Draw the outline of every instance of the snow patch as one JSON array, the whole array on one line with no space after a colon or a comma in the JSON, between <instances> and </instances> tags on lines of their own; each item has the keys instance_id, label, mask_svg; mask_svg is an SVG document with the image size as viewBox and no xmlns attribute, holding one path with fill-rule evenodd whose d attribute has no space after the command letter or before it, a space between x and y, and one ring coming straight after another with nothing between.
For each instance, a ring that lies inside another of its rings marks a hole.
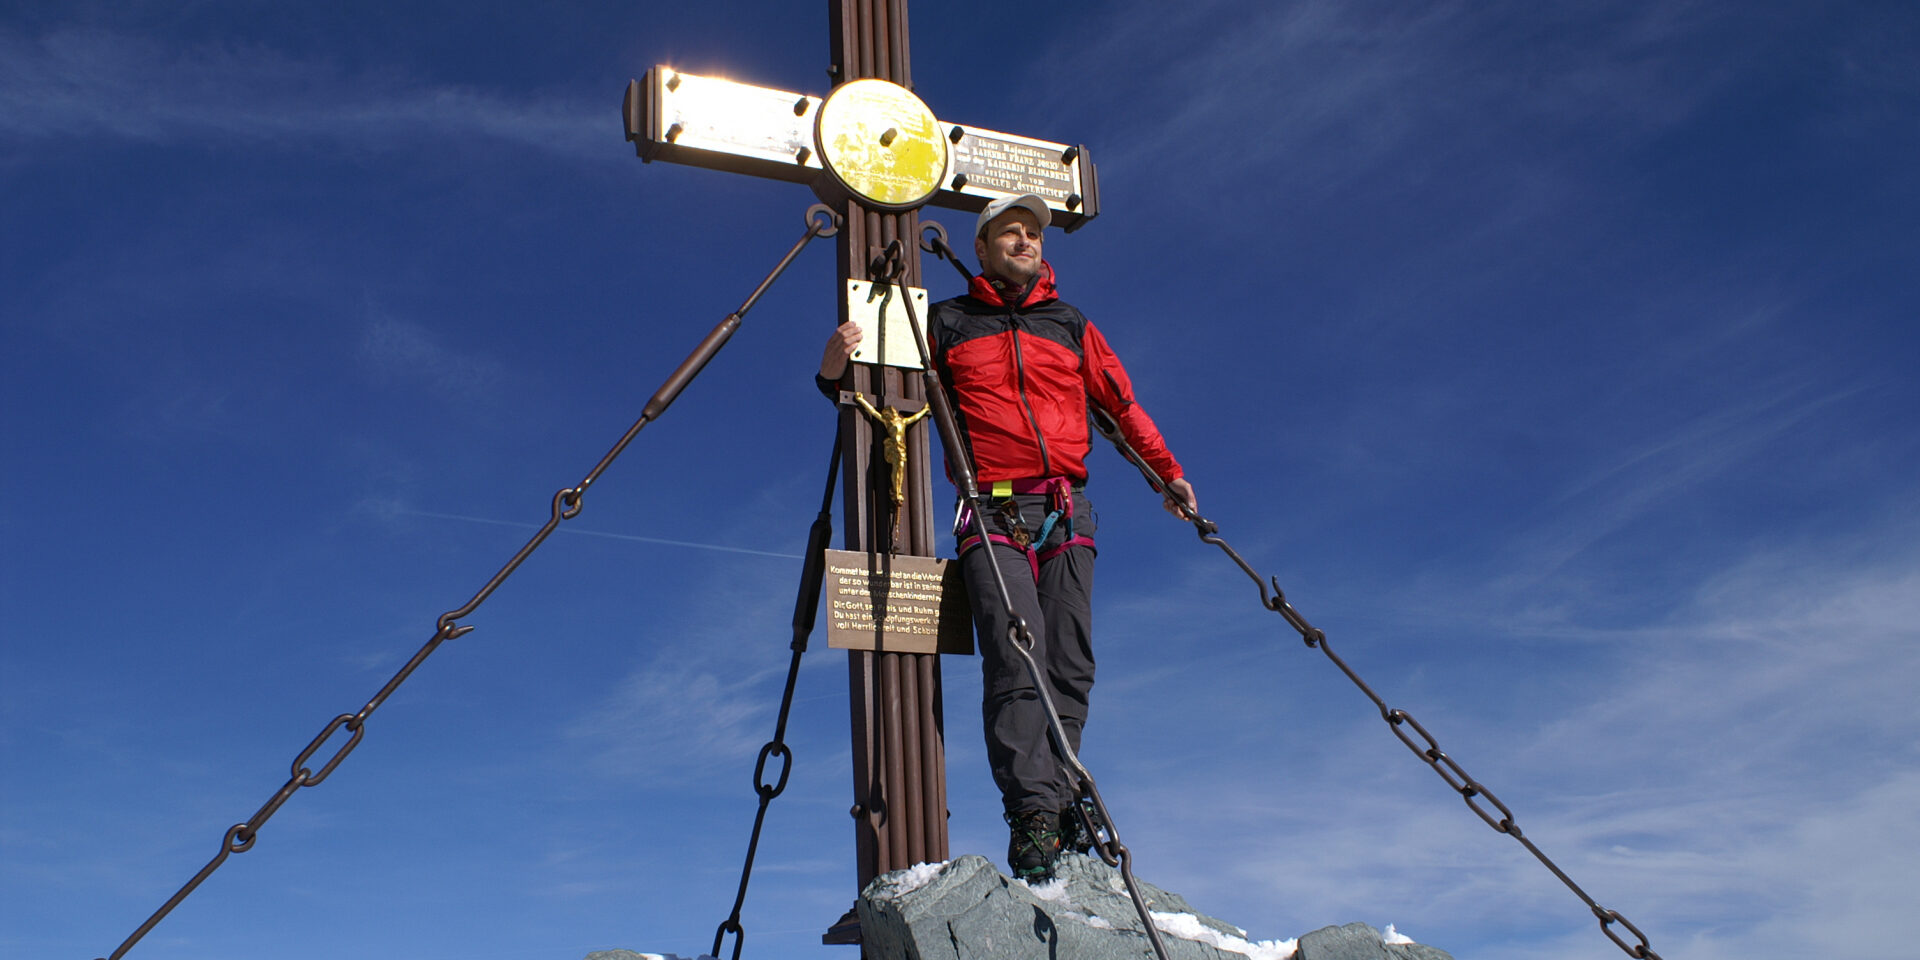
<instances>
[{"instance_id":1,"label":"snow patch","mask_svg":"<svg viewBox=\"0 0 1920 960\"><path fill-rule=\"evenodd\" d=\"M1056 877L1035 885L1024 880L1016 881L1025 885L1036 898L1065 906L1072 906L1067 889L1067 881L1062 878Z\"/></svg>"},{"instance_id":2,"label":"snow patch","mask_svg":"<svg viewBox=\"0 0 1920 960\"><path fill-rule=\"evenodd\" d=\"M946 860L941 862L917 864L898 872L893 882L895 895L904 895L919 889L929 883L949 864Z\"/></svg>"},{"instance_id":3,"label":"snow patch","mask_svg":"<svg viewBox=\"0 0 1920 960\"><path fill-rule=\"evenodd\" d=\"M1100 917L1087 915L1066 909L1061 914L1067 918L1083 924L1089 928L1107 930L1115 929L1111 923Z\"/></svg>"},{"instance_id":4,"label":"snow patch","mask_svg":"<svg viewBox=\"0 0 1920 960\"><path fill-rule=\"evenodd\" d=\"M1156 928L1162 932L1177 938L1205 943L1218 949L1244 955L1255 960L1289 960L1296 952L1298 940L1280 940L1255 942L1223 933L1203 924L1192 914L1151 912L1151 917Z\"/></svg>"}]
</instances>

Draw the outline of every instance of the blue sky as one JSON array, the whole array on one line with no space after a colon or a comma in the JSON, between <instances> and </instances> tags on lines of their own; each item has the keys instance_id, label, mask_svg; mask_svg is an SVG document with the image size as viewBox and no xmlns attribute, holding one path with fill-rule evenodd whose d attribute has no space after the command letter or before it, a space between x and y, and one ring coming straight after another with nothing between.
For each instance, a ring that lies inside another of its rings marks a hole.
<instances>
[{"instance_id":1,"label":"blue sky","mask_svg":"<svg viewBox=\"0 0 1920 960\"><path fill-rule=\"evenodd\" d=\"M1667 958L1909 957L1920 785L1912 691L1920 685L1920 389L1914 380L1920 11L1908 4L1739 2L1035 4L992 2L913 9L915 87L941 119L1088 145L1101 173L1102 217L1048 246L1065 294L1102 325L1229 541L1271 575L1390 704L1411 711L1593 897L1629 916ZM288 763L334 714L355 711L545 518L552 491L578 482L704 332L737 304L801 231L805 188L637 160L620 136L620 91L654 62L817 95L826 91L825 12L808 4L210 4L33 4L0 12L0 722L0 950L15 957L104 957L286 780ZM599 948L704 952L729 906L753 811L752 757L772 731L799 554L816 504L833 421L807 377L833 316L832 253L820 243L775 287L725 353L591 491L583 510L371 719L364 742L323 785L302 792L129 957L576 958ZM1487 960L1619 957L1580 904L1515 843L1489 830L1389 733L1360 693L1294 637L1227 560L1166 518L1124 463L1101 452L1091 493L1101 511L1100 680L1085 753L1147 878L1268 940L1358 919ZM818 648L801 675L792 784L775 805L744 918L748 956L851 957L817 938L854 898L844 655ZM976 664L946 662L954 849L997 857L1005 842L978 738Z\"/></svg>"}]
</instances>

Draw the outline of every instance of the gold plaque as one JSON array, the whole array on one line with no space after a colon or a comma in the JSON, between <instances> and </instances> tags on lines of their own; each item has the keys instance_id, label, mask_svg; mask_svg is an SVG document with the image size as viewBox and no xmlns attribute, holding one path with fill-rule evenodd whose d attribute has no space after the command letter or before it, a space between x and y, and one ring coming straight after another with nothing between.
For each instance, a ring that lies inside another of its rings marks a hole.
<instances>
[{"instance_id":1,"label":"gold plaque","mask_svg":"<svg viewBox=\"0 0 1920 960\"><path fill-rule=\"evenodd\" d=\"M816 136L821 162L836 181L861 201L884 208L907 209L926 203L944 185L949 162L949 143L935 116L919 98L905 88L884 80L862 79L841 84L828 95L817 111Z\"/></svg>"},{"instance_id":2,"label":"gold plaque","mask_svg":"<svg viewBox=\"0 0 1920 960\"><path fill-rule=\"evenodd\" d=\"M971 616L958 561L903 555L871 554L828 549L822 596L829 648L889 652L971 655L974 651Z\"/></svg>"}]
</instances>

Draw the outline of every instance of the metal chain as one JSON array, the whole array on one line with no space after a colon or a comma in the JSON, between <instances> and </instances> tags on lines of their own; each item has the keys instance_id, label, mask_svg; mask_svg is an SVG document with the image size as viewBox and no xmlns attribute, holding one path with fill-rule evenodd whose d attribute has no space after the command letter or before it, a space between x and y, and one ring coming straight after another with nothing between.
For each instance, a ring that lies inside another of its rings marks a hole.
<instances>
[{"instance_id":1,"label":"metal chain","mask_svg":"<svg viewBox=\"0 0 1920 960\"><path fill-rule=\"evenodd\" d=\"M923 226L922 249L938 256L953 266L962 277L963 285L971 285L973 274L960 260L948 243L948 239L944 227L937 223L931 221Z\"/></svg>"},{"instance_id":2,"label":"metal chain","mask_svg":"<svg viewBox=\"0 0 1920 960\"><path fill-rule=\"evenodd\" d=\"M761 748L754 770L754 787L759 800L741 873L737 894L729 917L717 928L710 956L718 958L727 933L736 935L731 960L739 960L744 939L741 915L766 815L771 801L783 792L792 767L792 752L783 742L797 683L800 664L815 623L825 570L825 553L832 536L831 508L841 457L842 435L836 430L821 507L811 527L792 622L791 658L773 738ZM777 781L769 785L765 779L766 764L772 757L780 757L782 764Z\"/></svg>"},{"instance_id":3,"label":"metal chain","mask_svg":"<svg viewBox=\"0 0 1920 960\"><path fill-rule=\"evenodd\" d=\"M444 641L466 635L475 627L456 623L475 610L566 520L579 515L585 492L625 449L646 424L658 418L737 330L743 317L813 238L837 234L840 218L824 205L816 203L806 211L807 230L742 304L718 324L653 395L638 419L577 485L558 490L552 498L549 519L467 603L438 617L435 633L391 679L357 712L334 717L293 760L290 779L247 820L230 827L224 836L219 853L143 923L106 960L118 960L232 855L249 851L257 839L258 831L297 790L321 784L362 740L367 719ZM316 773L306 764L344 728L349 737Z\"/></svg>"},{"instance_id":4,"label":"metal chain","mask_svg":"<svg viewBox=\"0 0 1920 960\"><path fill-rule=\"evenodd\" d=\"M999 564L989 554L986 566L991 572L1002 608L1009 620L1008 641L1021 659L1043 707L1052 745L1079 798L1092 804L1106 827L1107 840L1095 843L1103 861L1118 868L1157 959L1167 960L1168 953L1133 874L1130 851L1120 841L1119 832L1091 774L1073 750L1049 690L1050 686L1031 653L1036 642L1026 621L1016 611ZM949 468L955 477L983 549L993 550L981 505L974 467L959 434L950 401L928 354L928 343L910 296L902 296L921 362L929 402L934 404L936 422L942 435ZM874 270L876 283L899 284L905 267L902 245L897 239L886 249L884 270ZM922 249L945 247L945 230L937 221L922 225Z\"/></svg>"},{"instance_id":5,"label":"metal chain","mask_svg":"<svg viewBox=\"0 0 1920 960\"><path fill-rule=\"evenodd\" d=\"M1496 831L1513 837L1587 905L1600 924L1601 931L1627 954L1641 960L1661 960L1640 929L1616 911L1602 907L1524 834L1509 808L1440 748L1436 739L1407 711L1390 707L1329 645L1324 631L1312 626L1286 599L1276 577L1267 582L1219 535L1217 525L1190 509L1177 496L1168 499L1179 507L1182 516L1194 525L1202 541L1218 547L1260 588L1263 606L1283 616L1310 648L1317 647L1373 702L1395 736L1461 796L1471 810ZM1165 483L1119 432L1118 425L1106 411L1094 407L1094 424L1143 475L1156 492L1164 493ZM1638 942L1630 944L1612 929L1616 923L1632 933ZM1481 803L1483 799L1500 813L1498 819ZM1404 729L1410 727L1419 737L1419 743Z\"/></svg>"}]
</instances>

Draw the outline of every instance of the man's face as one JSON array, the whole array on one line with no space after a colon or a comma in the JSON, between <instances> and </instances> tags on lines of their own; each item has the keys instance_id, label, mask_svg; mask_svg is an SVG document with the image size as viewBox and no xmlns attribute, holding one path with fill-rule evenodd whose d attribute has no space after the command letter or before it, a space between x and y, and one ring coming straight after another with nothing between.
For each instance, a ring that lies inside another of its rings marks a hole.
<instances>
[{"instance_id":1,"label":"man's face","mask_svg":"<svg viewBox=\"0 0 1920 960\"><path fill-rule=\"evenodd\" d=\"M1030 283L1040 272L1042 260L1042 231L1034 214L1023 208L1014 208L993 219L980 237L976 238L975 252L981 264L983 274L1021 287Z\"/></svg>"}]
</instances>

